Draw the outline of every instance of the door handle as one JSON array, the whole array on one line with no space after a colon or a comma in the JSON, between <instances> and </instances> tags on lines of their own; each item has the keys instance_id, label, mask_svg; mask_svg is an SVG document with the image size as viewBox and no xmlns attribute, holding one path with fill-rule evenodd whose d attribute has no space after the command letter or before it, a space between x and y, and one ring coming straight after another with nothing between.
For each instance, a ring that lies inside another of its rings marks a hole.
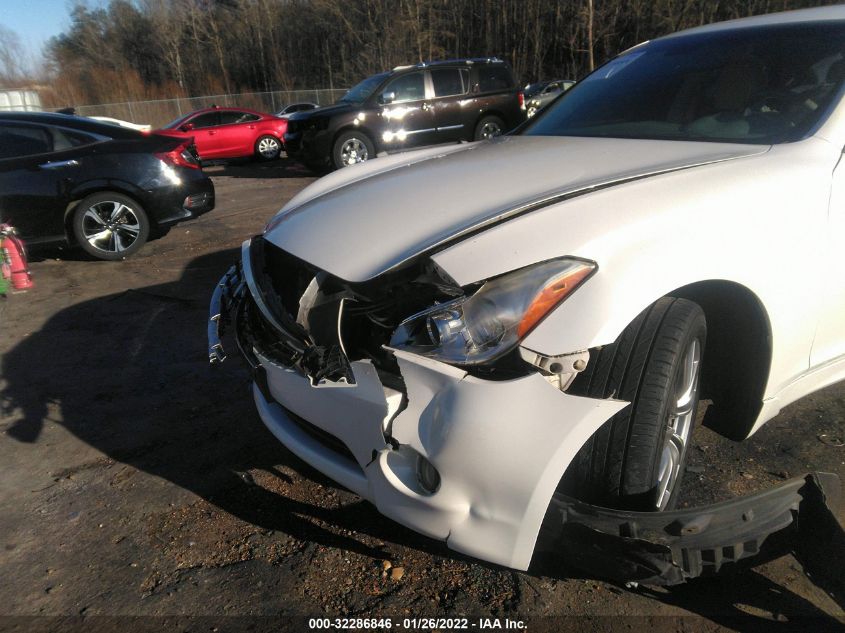
<instances>
[{"instance_id":1,"label":"door handle","mask_svg":"<svg viewBox=\"0 0 845 633\"><path fill-rule=\"evenodd\" d=\"M215 135L216 133L216 132L212 130L207 133L210 135Z\"/></svg>"},{"instance_id":2,"label":"door handle","mask_svg":"<svg viewBox=\"0 0 845 633\"><path fill-rule=\"evenodd\" d=\"M423 103L421 107L422 110L427 111L431 109L432 107L431 105L427 103Z\"/></svg>"},{"instance_id":3,"label":"door handle","mask_svg":"<svg viewBox=\"0 0 845 633\"><path fill-rule=\"evenodd\" d=\"M79 165L78 161L74 159L69 160L43 163L39 165L40 168L45 169L57 169L67 167L73 167Z\"/></svg>"},{"instance_id":4,"label":"door handle","mask_svg":"<svg viewBox=\"0 0 845 633\"><path fill-rule=\"evenodd\" d=\"M249 124L248 129L255 129L256 126L254 125L250 125Z\"/></svg>"}]
</instances>

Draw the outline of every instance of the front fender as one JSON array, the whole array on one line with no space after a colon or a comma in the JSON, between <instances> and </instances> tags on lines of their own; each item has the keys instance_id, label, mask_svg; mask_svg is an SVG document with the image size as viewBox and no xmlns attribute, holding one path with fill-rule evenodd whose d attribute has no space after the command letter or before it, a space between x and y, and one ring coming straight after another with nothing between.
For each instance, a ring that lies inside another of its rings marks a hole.
<instances>
[{"instance_id":1,"label":"front fender","mask_svg":"<svg viewBox=\"0 0 845 633\"><path fill-rule=\"evenodd\" d=\"M811 139L789 146L777 146L765 154L705 165L655 176L588 193L509 220L433 254L432 259L459 284L464 285L555 257L573 256L598 262L598 271L526 337L522 346L550 357L612 343L637 314L660 297L696 282L724 279L749 289L760 301L770 321L773 338L772 364L766 396L777 392L807 370L810 346L813 340L820 297L820 276L810 270L826 231L831 169L839 157L827 142Z\"/></svg>"}]
</instances>

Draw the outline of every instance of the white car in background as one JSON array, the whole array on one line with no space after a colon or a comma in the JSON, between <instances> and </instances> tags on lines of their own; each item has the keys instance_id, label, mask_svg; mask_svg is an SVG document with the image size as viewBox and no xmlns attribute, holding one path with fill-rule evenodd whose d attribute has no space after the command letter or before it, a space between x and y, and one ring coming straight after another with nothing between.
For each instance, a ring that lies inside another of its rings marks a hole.
<instances>
[{"instance_id":1,"label":"white car in background","mask_svg":"<svg viewBox=\"0 0 845 633\"><path fill-rule=\"evenodd\" d=\"M99 121L144 132L148 132L152 130L152 126L149 124L139 124L115 118L102 116L90 116L89 118Z\"/></svg>"},{"instance_id":2,"label":"white car in background","mask_svg":"<svg viewBox=\"0 0 845 633\"><path fill-rule=\"evenodd\" d=\"M244 243L242 262L228 272L214 294L209 332L211 361L223 359L218 326L232 321L241 350L255 371L254 399L268 429L303 460L376 505L383 514L462 553L523 570L538 550L568 547L574 558L610 552L629 560L661 560L637 577L669 583L718 569L722 562L755 554L768 534L791 522L801 482L698 512L675 508L699 397L712 400L703 422L733 439L744 439L796 398L845 378L845 109L845 7L839 6L744 19L685 31L637 46L605 64L510 136L389 156L323 177L291 200L258 236Z\"/></svg>"}]
</instances>

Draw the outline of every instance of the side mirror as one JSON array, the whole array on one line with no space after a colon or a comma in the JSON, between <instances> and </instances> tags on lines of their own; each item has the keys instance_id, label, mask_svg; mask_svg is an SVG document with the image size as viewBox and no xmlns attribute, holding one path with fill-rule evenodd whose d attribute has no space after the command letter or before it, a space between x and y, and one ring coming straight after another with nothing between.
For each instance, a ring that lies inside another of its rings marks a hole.
<instances>
[{"instance_id":1,"label":"side mirror","mask_svg":"<svg viewBox=\"0 0 845 633\"><path fill-rule=\"evenodd\" d=\"M380 97L380 103L386 105L392 103L396 97L395 92L384 92Z\"/></svg>"},{"instance_id":2,"label":"side mirror","mask_svg":"<svg viewBox=\"0 0 845 633\"><path fill-rule=\"evenodd\" d=\"M186 123L180 127L180 130L186 132L190 131L194 129L194 124L189 122L190 123Z\"/></svg>"}]
</instances>

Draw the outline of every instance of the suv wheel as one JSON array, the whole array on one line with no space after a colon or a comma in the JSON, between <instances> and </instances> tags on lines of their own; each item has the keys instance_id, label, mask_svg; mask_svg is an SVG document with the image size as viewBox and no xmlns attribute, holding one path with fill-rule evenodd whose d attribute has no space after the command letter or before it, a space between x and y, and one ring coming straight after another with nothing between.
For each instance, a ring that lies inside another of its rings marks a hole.
<instances>
[{"instance_id":1,"label":"suv wheel","mask_svg":"<svg viewBox=\"0 0 845 633\"><path fill-rule=\"evenodd\" d=\"M336 168L340 168L369 160L375 155L375 149L373 143L365 134L356 131L352 131L341 134L335 142L332 155L333 163Z\"/></svg>"},{"instance_id":2,"label":"suv wheel","mask_svg":"<svg viewBox=\"0 0 845 633\"><path fill-rule=\"evenodd\" d=\"M503 133L505 125L503 120L497 116L490 115L483 118L479 121L476 127L474 137L476 141L490 138L501 135Z\"/></svg>"},{"instance_id":3,"label":"suv wheel","mask_svg":"<svg viewBox=\"0 0 845 633\"><path fill-rule=\"evenodd\" d=\"M588 368L578 376L568 392L598 398L615 397L632 403L600 428L579 451L563 478L559 491L587 502L620 509L654 511L673 509L677 502L698 402L699 382L706 339L705 315L699 305L684 299L666 297L659 300L635 319L613 344L602 347L590 360Z\"/></svg>"},{"instance_id":4,"label":"suv wheel","mask_svg":"<svg viewBox=\"0 0 845 633\"><path fill-rule=\"evenodd\" d=\"M104 260L122 260L132 255L143 246L149 236L150 226L146 213L138 203L124 195L108 192L91 195L82 200L74 212L72 228L75 237L80 246L89 254L96 258Z\"/></svg>"}]
</instances>

